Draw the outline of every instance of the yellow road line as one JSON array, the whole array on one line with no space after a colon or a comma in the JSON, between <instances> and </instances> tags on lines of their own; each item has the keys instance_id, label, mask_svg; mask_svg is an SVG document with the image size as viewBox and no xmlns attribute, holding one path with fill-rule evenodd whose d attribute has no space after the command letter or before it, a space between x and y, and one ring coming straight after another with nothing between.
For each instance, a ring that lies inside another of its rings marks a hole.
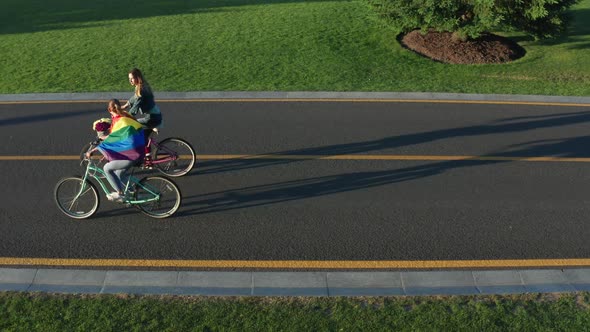
<instances>
[{"instance_id":1,"label":"yellow road line","mask_svg":"<svg viewBox=\"0 0 590 332\"><path fill-rule=\"evenodd\" d=\"M295 260L191 260L161 260L139 259L76 259L54 258L34 258L0 257L0 266L53 266L76 267L132 267L155 268L221 268L225 269L238 268L283 269L428 269L469 268L550 268L573 267L590 267L590 259L521 259L499 260L422 260L412 261L408 260L372 261L359 261L333 260L319 261L305 260L301 261Z\"/></svg>"},{"instance_id":2,"label":"yellow road line","mask_svg":"<svg viewBox=\"0 0 590 332\"><path fill-rule=\"evenodd\" d=\"M270 159L315 160L376 160L417 161L509 161L546 162L590 162L590 158L553 157L526 157L482 156L450 156L428 155L292 155L266 154L264 155L198 155L196 159L209 160L240 159Z\"/></svg>"},{"instance_id":3,"label":"yellow road line","mask_svg":"<svg viewBox=\"0 0 590 332\"><path fill-rule=\"evenodd\" d=\"M531 101L508 101L474 100L432 100L410 99L379 99L357 98L311 98L307 99L303 98L235 98L230 99L212 98L203 98L201 99L164 99L158 100L158 103L193 103L226 102L234 103L237 102L241 103L252 102L339 102L362 103L427 103L450 104L482 104L505 105L520 105L543 106L588 107L590 104L586 103L539 102ZM42 101L10 101L0 102L0 105L31 104L64 104L87 103L104 103L108 100L93 100L76 100L56 101L52 100Z\"/></svg>"},{"instance_id":4,"label":"yellow road line","mask_svg":"<svg viewBox=\"0 0 590 332\"><path fill-rule=\"evenodd\" d=\"M590 162L590 158L558 157L539 156L535 157L503 156L463 156L441 155L300 155L266 154L257 155L237 154L207 154L203 155L197 155L197 160L237 160L268 159L291 160L379 160L402 161L512 161L535 162ZM79 160L80 157L76 155L26 155L22 156L16 155L5 155L0 157L0 161L17 161L70 160ZM182 158L189 158L183 155Z\"/></svg>"}]
</instances>

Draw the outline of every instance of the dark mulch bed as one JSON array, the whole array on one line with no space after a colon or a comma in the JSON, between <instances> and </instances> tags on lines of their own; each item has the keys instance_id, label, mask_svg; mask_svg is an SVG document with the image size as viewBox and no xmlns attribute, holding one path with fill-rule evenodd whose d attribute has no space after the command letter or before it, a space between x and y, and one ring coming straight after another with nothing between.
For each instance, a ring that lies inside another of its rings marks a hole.
<instances>
[{"instance_id":1,"label":"dark mulch bed","mask_svg":"<svg viewBox=\"0 0 590 332\"><path fill-rule=\"evenodd\" d=\"M515 42L507 38L492 34L486 34L477 39L464 41L454 39L451 32L437 32L433 31L423 34L417 29L405 35L399 37L403 46L417 53L434 60L445 63L462 64L480 64L503 63L515 60L525 55L526 51Z\"/></svg>"}]
</instances>

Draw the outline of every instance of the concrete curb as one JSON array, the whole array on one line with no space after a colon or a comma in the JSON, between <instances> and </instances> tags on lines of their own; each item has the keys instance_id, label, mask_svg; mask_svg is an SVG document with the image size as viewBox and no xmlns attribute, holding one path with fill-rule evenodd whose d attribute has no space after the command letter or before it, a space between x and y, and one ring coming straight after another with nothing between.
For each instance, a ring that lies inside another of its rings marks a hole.
<instances>
[{"instance_id":1,"label":"concrete curb","mask_svg":"<svg viewBox=\"0 0 590 332\"><path fill-rule=\"evenodd\" d=\"M336 100L340 99L345 100L353 99L368 100L407 100L470 101L505 102L555 103L590 104L590 97L558 96L526 95L509 95L503 94L497 95L448 93L392 92L303 92L299 91L287 92L276 92L270 91L266 92L228 91L207 91L203 92L157 92L156 96L158 101L188 100L225 99L229 101L237 99L278 99L316 100L323 99ZM78 101L106 101L112 98L127 99L131 96L132 92L100 92L98 93L56 93L0 94L0 102L39 102Z\"/></svg>"},{"instance_id":2,"label":"concrete curb","mask_svg":"<svg viewBox=\"0 0 590 332\"><path fill-rule=\"evenodd\" d=\"M505 270L459 271L363 272L221 272L93 270L0 268L0 291L17 291L82 294L116 294L121 293L145 295L152 294L220 296L399 296L510 294L590 291L590 269Z\"/></svg>"}]
</instances>

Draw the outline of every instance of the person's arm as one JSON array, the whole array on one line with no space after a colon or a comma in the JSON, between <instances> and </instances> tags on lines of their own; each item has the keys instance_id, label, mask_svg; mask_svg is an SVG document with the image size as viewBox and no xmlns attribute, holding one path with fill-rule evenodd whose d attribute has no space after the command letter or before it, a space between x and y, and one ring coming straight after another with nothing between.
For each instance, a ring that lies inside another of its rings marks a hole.
<instances>
[{"instance_id":1,"label":"person's arm","mask_svg":"<svg viewBox=\"0 0 590 332\"><path fill-rule=\"evenodd\" d=\"M128 113L129 113L134 116L140 111L140 105L142 100L142 96L134 96L130 99L129 99L128 103L130 107L128 111Z\"/></svg>"},{"instance_id":2,"label":"person's arm","mask_svg":"<svg viewBox=\"0 0 590 332\"><path fill-rule=\"evenodd\" d=\"M96 147L94 147L94 148L86 152L85 156L86 156L89 160L92 154L93 153L99 149Z\"/></svg>"},{"instance_id":3,"label":"person's arm","mask_svg":"<svg viewBox=\"0 0 590 332\"><path fill-rule=\"evenodd\" d=\"M85 156L89 159L94 152L98 151L101 153L103 153L103 151L99 148L101 144L101 143L98 142L93 144L94 146L93 148L85 153ZM110 134L105 134L107 135L100 135L99 138L104 141Z\"/></svg>"}]
</instances>

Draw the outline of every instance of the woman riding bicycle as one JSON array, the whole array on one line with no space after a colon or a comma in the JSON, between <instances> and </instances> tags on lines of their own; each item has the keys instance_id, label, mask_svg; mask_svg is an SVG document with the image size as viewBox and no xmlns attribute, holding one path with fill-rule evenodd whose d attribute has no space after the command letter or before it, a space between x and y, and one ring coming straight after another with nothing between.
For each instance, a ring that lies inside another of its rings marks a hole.
<instances>
[{"instance_id":1,"label":"woman riding bicycle","mask_svg":"<svg viewBox=\"0 0 590 332\"><path fill-rule=\"evenodd\" d=\"M153 129L159 127L162 122L162 116L159 107L156 105L153 93L150 86L140 70L134 67L128 74L130 84L135 86L135 91L133 96L121 108L124 110L130 109L127 111L132 115L137 118L137 121L147 127L145 134L145 139L147 140Z\"/></svg>"},{"instance_id":2,"label":"woman riding bicycle","mask_svg":"<svg viewBox=\"0 0 590 332\"><path fill-rule=\"evenodd\" d=\"M107 179L115 191L107 195L108 200L122 201L125 188L125 183L127 183L127 170L136 164L144 156L145 142L144 133L142 125L131 116L122 110L120 102L116 99L109 100L108 110L111 115L112 121L110 131L107 137L101 137L103 140L99 145L86 153L88 159L94 151L98 150L106 157L109 162L105 164L104 169Z\"/></svg>"}]
</instances>

